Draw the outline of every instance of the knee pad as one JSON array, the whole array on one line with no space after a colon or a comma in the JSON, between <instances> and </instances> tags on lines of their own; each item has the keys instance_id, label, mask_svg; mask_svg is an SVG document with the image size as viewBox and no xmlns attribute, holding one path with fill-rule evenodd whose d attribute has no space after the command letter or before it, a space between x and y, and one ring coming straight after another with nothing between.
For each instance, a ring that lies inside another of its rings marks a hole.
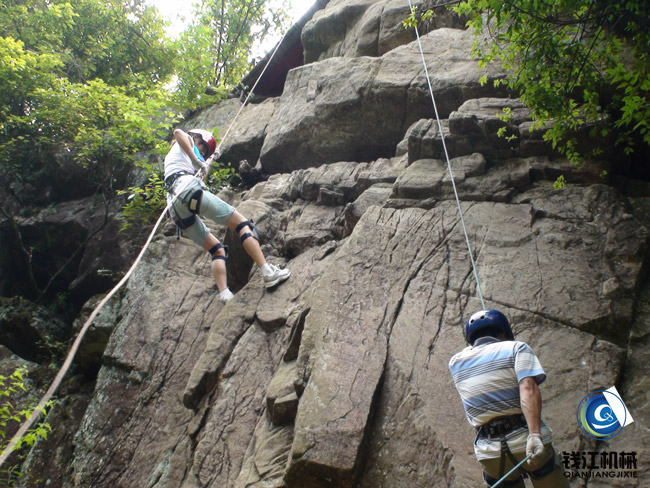
<instances>
[{"instance_id":1,"label":"knee pad","mask_svg":"<svg viewBox=\"0 0 650 488\"><path fill-rule=\"evenodd\" d=\"M520 476L519 478L512 480L505 480L501 482L499 486L506 488L511 487L509 488L517 487L522 480ZM483 472L483 477L488 486L490 487L497 483L499 480L491 477L487 473Z\"/></svg>"},{"instance_id":2,"label":"knee pad","mask_svg":"<svg viewBox=\"0 0 650 488\"><path fill-rule=\"evenodd\" d=\"M224 246L223 244L219 243L216 244L216 245L211 248L208 252L212 255L212 261L217 260L222 260L227 263L228 259L228 246ZM225 256L216 253L223 248L225 255Z\"/></svg>"},{"instance_id":3,"label":"knee pad","mask_svg":"<svg viewBox=\"0 0 650 488\"><path fill-rule=\"evenodd\" d=\"M251 237L258 241L259 241L257 228L255 226L252 221L248 220L241 223L235 228L235 232L238 234L244 227L248 226L251 232L247 232L241 235L240 239L243 245L245 240Z\"/></svg>"},{"instance_id":4,"label":"knee pad","mask_svg":"<svg viewBox=\"0 0 650 488\"><path fill-rule=\"evenodd\" d=\"M188 209L191 213L195 215L199 213L200 209L201 199L202 201L203 189L198 189L191 195L188 204Z\"/></svg>"}]
</instances>

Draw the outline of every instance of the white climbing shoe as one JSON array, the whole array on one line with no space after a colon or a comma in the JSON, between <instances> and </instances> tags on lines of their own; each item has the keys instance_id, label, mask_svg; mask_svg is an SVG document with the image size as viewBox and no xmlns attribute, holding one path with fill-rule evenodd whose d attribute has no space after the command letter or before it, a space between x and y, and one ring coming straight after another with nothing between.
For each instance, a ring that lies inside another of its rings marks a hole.
<instances>
[{"instance_id":1,"label":"white climbing shoe","mask_svg":"<svg viewBox=\"0 0 650 488\"><path fill-rule=\"evenodd\" d=\"M227 303L234 298L234 296L231 291L227 288L226 289L220 292L218 298L219 302L225 305Z\"/></svg>"},{"instance_id":2,"label":"white climbing shoe","mask_svg":"<svg viewBox=\"0 0 650 488\"><path fill-rule=\"evenodd\" d=\"M269 263L272 273L264 276L264 282L266 289L271 288L275 286L289 278L291 273L289 269L282 269Z\"/></svg>"}]
</instances>

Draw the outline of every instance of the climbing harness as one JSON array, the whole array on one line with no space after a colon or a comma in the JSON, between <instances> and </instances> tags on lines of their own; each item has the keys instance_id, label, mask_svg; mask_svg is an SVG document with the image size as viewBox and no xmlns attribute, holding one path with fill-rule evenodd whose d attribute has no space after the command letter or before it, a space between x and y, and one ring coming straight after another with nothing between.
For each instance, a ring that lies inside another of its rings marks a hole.
<instances>
[{"instance_id":1,"label":"climbing harness","mask_svg":"<svg viewBox=\"0 0 650 488\"><path fill-rule=\"evenodd\" d=\"M504 416L496 418L488 422L477 429L478 438L486 439L500 438L520 428L527 427L527 423L523 414L513 414L515 415Z\"/></svg>"},{"instance_id":2,"label":"climbing harness","mask_svg":"<svg viewBox=\"0 0 650 488\"><path fill-rule=\"evenodd\" d=\"M505 471L506 458L514 465L518 463L516 459L508 446L507 439L517 431L525 427L527 430L527 423L523 414L516 414L514 415L504 416L496 418L477 428L477 440L488 440L500 442L500 456L499 477L502 477ZM493 478L484 472L483 477L490 486L498 480ZM505 487L511 482L505 482Z\"/></svg>"},{"instance_id":3,"label":"climbing harness","mask_svg":"<svg viewBox=\"0 0 650 488\"><path fill-rule=\"evenodd\" d=\"M61 368L50 386L30 415L22 424L0 455L0 468L15 449L21 439L45 410L48 403L60 385L71 365L73 360L88 329L104 306L128 280L140 262L168 211L181 193L188 188L192 180L190 180L179 188L176 194L161 213L138 256L127 272L115 286L100 302L83 325L71 347ZM217 148L220 149L248 101L267 69L285 38L286 32L275 47L271 56L229 126ZM200 170L192 176L199 178ZM177 175L175 179L183 175Z\"/></svg>"},{"instance_id":4,"label":"climbing harness","mask_svg":"<svg viewBox=\"0 0 650 488\"><path fill-rule=\"evenodd\" d=\"M499 417L483 425L477 429L477 440L482 439L488 439L500 442L500 453L499 480L491 477L487 473L483 472L483 478L490 487L496 486L497 481L505 487L516 485L516 481L507 481L504 479L514 472L514 469L504 475L506 459L510 460L513 465L517 465L517 460L507 444L507 438L521 431L520 429L528 427L524 414L514 414L514 415ZM524 471L521 475L525 478L542 479L549 475L553 470L555 466L555 456L552 456L545 464L534 471Z\"/></svg>"},{"instance_id":5,"label":"climbing harness","mask_svg":"<svg viewBox=\"0 0 650 488\"><path fill-rule=\"evenodd\" d=\"M177 179L181 177L181 176L188 175L194 176L194 174L187 171L182 171L182 170L176 172L169 176L165 179L165 184L164 186L166 191L169 192L171 191Z\"/></svg>"},{"instance_id":6,"label":"climbing harness","mask_svg":"<svg viewBox=\"0 0 650 488\"><path fill-rule=\"evenodd\" d=\"M479 296L483 309L486 309L482 293L476 266L472 251L458 194L445 141L444 135L434 96L430 78L418 30L417 25L414 27L426 78L435 114L444 152L446 159L449 173L452 184L463 230L477 288L477 292ZM408 0L410 10L413 11L412 0Z\"/></svg>"},{"instance_id":7,"label":"climbing harness","mask_svg":"<svg viewBox=\"0 0 650 488\"><path fill-rule=\"evenodd\" d=\"M528 455L521 461L512 468L509 472L504 475L498 480L497 480L495 484L491 485L491 488L495 488L500 485L501 485L508 482L505 481L508 476L509 476L517 470L527 461L532 457L532 454ZM488 481L487 478L486 481Z\"/></svg>"}]
</instances>

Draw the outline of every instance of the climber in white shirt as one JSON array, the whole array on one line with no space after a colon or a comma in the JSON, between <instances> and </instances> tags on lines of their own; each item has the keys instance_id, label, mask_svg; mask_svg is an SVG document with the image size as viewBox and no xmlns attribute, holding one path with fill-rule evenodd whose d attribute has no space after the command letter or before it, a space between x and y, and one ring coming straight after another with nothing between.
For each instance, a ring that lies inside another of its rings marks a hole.
<instances>
[{"instance_id":1,"label":"climber in white shirt","mask_svg":"<svg viewBox=\"0 0 650 488\"><path fill-rule=\"evenodd\" d=\"M211 271L219 292L219 299L224 304L233 298L232 292L228 289L226 276L227 248L213 235L199 216L203 215L218 224L226 226L240 236L243 248L261 270L266 288L271 288L289 278L290 271L267 263L258 241L255 226L231 206L207 190L205 184L197 175L203 176L207 175L214 159L220 157L214 136L208 131L200 129L192 129L187 133L178 128L174 132L174 142L164 161L164 177L169 201L178 195L170 210L176 224L192 241L206 249L212 256Z\"/></svg>"}]
</instances>

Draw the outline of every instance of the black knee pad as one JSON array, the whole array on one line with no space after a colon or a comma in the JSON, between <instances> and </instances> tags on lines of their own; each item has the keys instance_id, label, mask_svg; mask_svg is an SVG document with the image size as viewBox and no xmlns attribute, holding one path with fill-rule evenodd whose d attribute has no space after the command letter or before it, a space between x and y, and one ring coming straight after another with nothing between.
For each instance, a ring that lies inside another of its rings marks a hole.
<instances>
[{"instance_id":1,"label":"black knee pad","mask_svg":"<svg viewBox=\"0 0 650 488\"><path fill-rule=\"evenodd\" d=\"M521 481L521 477L514 480L505 480L501 482L500 487L508 488L508 487L512 488L517 486ZM487 473L483 472L483 477L488 486L490 487L497 483L499 480L491 477Z\"/></svg>"},{"instance_id":2,"label":"black knee pad","mask_svg":"<svg viewBox=\"0 0 650 488\"><path fill-rule=\"evenodd\" d=\"M259 241L257 229L252 221L248 220L241 223L235 228L235 232L238 234L244 227L248 226L251 232L247 232L241 235L240 239L243 245L245 240L251 237Z\"/></svg>"},{"instance_id":3,"label":"black knee pad","mask_svg":"<svg viewBox=\"0 0 650 488\"><path fill-rule=\"evenodd\" d=\"M200 206L202 199L203 191L202 189L198 189L191 195L188 204L188 210L193 214L198 214L200 210Z\"/></svg>"},{"instance_id":4,"label":"black knee pad","mask_svg":"<svg viewBox=\"0 0 650 488\"><path fill-rule=\"evenodd\" d=\"M211 248L208 252L212 255L212 260L222 260L227 263L228 259L228 246L226 246L220 243L217 243L216 245ZM225 255L225 256L216 253L223 248Z\"/></svg>"}]
</instances>

